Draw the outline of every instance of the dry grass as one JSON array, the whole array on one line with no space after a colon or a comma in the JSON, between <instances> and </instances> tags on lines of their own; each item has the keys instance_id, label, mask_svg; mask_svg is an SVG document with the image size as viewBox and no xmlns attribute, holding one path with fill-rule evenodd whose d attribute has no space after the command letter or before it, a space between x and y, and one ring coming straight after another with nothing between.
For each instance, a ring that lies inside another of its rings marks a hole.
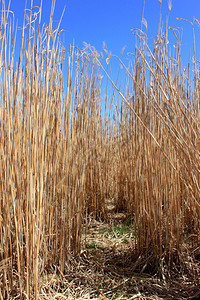
<instances>
[{"instance_id":1,"label":"dry grass","mask_svg":"<svg viewBox=\"0 0 200 300\"><path fill-rule=\"evenodd\" d=\"M187 269L177 267L171 270L169 275L168 270L163 270L161 279L156 275L145 273L142 269L145 263L144 258L137 258L134 249L132 241L134 240L132 224L125 214L120 213L120 222L116 220L116 214L112 211L108 222L101 222L91 218L87 224L86 237L83 234L83 249L78 257L72 260L70 265L66 265L67 268L65 274L61 273L59 267L54 267L48 270L41 279L40 284L40 299L53 299L56 297L59 299L96 299L100 300L113 299L136 299L140 300L181 299L198 299L199 295L199 288L197 284L198 278L197 274L195 279L195 273L199 268L199 264L192 263L192 260L187 257L186 261L190 262L191 266L187 265ZM113 215L113 220L110 219Z\"/></svg>"},{"instance_id":2,"label":"dry grass","mask_svg":"<svg viewBox=\"0 0 200 300\"><path fill-rule=\"evenodd\" d=\"M67 71L68 77L66 85L64 81L65 59L66 53L61 39L62 33L59 27L53 29L53 13L55 2L53 1L49 24L45 28L40 26L41 8L38 8L37 18L33 23L34 15L30 9L29 23L23 25L20 56L16 62L15 54L15 30L8 17L9 13L2 3L1 24L0 57L1 72L0 77L0 202L0 298L5 299L46 299L58 292L57 299L64 297L64 291L60 285L65 284L68 274L76 273L72 263L83 247L81 241L83 225L91 214L98 220L115 219L108 212L108 201L112 199L116 212L125 212L134 222L134 238L127 239L131 244L131 257L122 247L120 252L131 267L130 272L157 274L164 280L171 272L178 272L184 276L186 268L188 273L186 282L191 282L191 294L186 296L195 295L195 290L199 285L200 202L199 172L200 168L199 95L200 80L196 60L194 71L194 89L191 88L191 72L188 66L187 77L181 67L180 42L177 38L177 50L171 58L166 40L169 32L163 32L159 28L152 52L148 46L146 35L140 31L134 31L136 38L136 47L132 69L125 69L129 78L125 94L117 87L103 66L98 53L89 47L83 51L71 45L67 57ZM116 112L107 101L109 97L101 93L101 71L105 72L114 89L122 98L122 105L116 105ZM118 270L114 260L110 261L110 266ZM49 296L45 296L46 291L41 282L48 287ZM87 277L88 269L82 272ZM95 288L101 295L100 287ZM106 288L112 289L110 282ZM105 278L108 270L104 269ZM165 291L169 292L168 286Z\"/></svg>"},{"instance_id":3,"label":"dry grass","mask_svg":"<svg viewBox=\"0 0 200 300\"><path fill-rule=\"evenodd\" d=\"M40 25L41 9L39 9L38 20L32 23L33 14L31 9L29 25L23 26L20 57L16 69L14 59L14 44L9 44L13 41L14 35L13 28L9 26L6 13L2 15L1 64L3 68L1 75L1 108L0 112L1 128L0 154L1 158L0 172L1 198L1 242L0 259L3 265L1 269L1 297L6 298L17 296L37 299L38 282L41 275L48 266L54 264L60 266L61 271L64 271L66 261L72 256L80 252L80 236L83 210L93 211L96 216L102 215L104 211L103 199L106 191L103 180L105 171L103 167L106 148L104 144L107 137L103 138L101 117L99 111L99 94L98 71L91 58L83 57L78 50L76 54L76 71L74 79L72 73L75 52L74 48L69 49L67 93L64 92L63 74L65 50L60 40L59 27L53 30L52 19L54 4L53 2L50 20L45 32L40 31Z\"/></svg>"}]
</instances>

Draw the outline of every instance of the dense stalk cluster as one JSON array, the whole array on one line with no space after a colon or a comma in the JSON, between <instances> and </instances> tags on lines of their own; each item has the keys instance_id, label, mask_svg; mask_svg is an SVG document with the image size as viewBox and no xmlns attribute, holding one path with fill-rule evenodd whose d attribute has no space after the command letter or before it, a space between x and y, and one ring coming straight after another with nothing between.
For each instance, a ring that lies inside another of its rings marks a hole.
<instances>
[{"instance_id":1,"label":"dense stalk cluster","mask_svg":"<svg viewBox=\"0 0 200 300\"><path fill-rule=\"evenodd\" d=\"M15 56L15 30L9 22L9 11L2 6L1 20L0 63L1 67L0 74L0 298L7 298L19 295L20 300L27 297L39 299L38 289L43 273L47 271L49 266L57 265L62 273L72 257L79 253L83 219L90 213L97 218L106 218L106 200L111 198L115 202L117 211L125 211L134 218L135 230L135 250L137 255L145 257L146 266L153 263L157 265L162 259L169 267L179 261L180 254L184 251L185 239L191 236L192 244L196 249L200 242L199 230L200 210L200 188L199 184L200 154L199 108L200 104L199 85L199 75L196 67L194 77L194 89L191 88L190 67L187 74L181 70L180 41L177 40L177 50L172 58L169 54L166 33L159 32L152 51L148 46L147 37L140 32L134 32L139 40L136 47L132 69L125 69L129 78L125 95L119 90L106 72L114 90L120 94L122 102L114 113L101 90L101 75L105 70L96 51L82 51L70 45L67 61L68 68L66 83L64 74L65 50L60 38L61 33L59 27L53 29L53 12L55 3L53 0L50 20L48 26L41 28L41 7L34 22L33 8L30 10L29 23L23 25L19 61Z\"/></svg>"}]
</instances>

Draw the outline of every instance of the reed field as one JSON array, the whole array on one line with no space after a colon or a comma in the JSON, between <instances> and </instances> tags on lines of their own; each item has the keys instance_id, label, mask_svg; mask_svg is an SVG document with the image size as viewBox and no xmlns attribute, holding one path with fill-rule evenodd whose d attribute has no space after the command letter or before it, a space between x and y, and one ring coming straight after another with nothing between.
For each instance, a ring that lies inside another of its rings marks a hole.
<instances>
[{"instance_id":1,"label":"reed field","mask_svg":"<svg viewBox=\"0 0 200 300\"><path fill-rule=\"evenodd\" d=\"M119 88L120 84L113 81L109 69L112 59L104 48L104 58L89 44L82 50L73 45L64 48L62 26L53 27L53 16L55 1L52 2L51 16L47 25L41 24L42 8L38 8L37 21L33 18L33 0L28 24L25 17L23 25L19 58L15 56L16 29L10 18L9 8L1 0L0 41L0 268L0 299L163 299L199 299L200 295L200 109L200 79L199 66L196 56L194 35L194 63L188 62L188 70L182 70L181 57L181 43L175 30L176 46L174 53L169 51L168 38L168 29L164 30L160 27L152 47L148 46L147 35L139 29L132 32L135 37L135 50L131 55L132 63L129 68L118 58L126 77L125 88ZM102 93L102 75L111 87ZM81 292L77 277L88 293L86 298ZM123 289L131 294L118 295ZM79 291L70 296L70 289ZM117 222L119 215L125 220Z\"/></svg>"}]
</instances>

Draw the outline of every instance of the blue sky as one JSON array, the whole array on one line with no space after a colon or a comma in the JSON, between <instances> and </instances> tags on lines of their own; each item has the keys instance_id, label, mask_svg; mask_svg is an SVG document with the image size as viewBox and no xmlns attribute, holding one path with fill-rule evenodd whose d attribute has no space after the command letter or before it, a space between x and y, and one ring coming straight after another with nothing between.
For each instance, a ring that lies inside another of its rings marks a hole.
<instances>
[{"instance_id":1,"label":"blue sky","mask_svg":"<svg viewBox=\"0 0 200 300\"><path fill-rule=\"evenodd\" d=\"M83 42L90 44L96 48L100 52L102 51L103 41L107 45L107 49L113 54L120 55L122 48L125 46L124 58L127 52L134 52L134 37L131 31L134 28L140 28L143 6L143 0L57 0L54 15L55 26L60 18L65 6L65 13L60 27L65 30L65 46L67 51L69 44L74 42L76 46L83 48ZM200 0L172 0L172 9L169 16L169 26L179 28L183 36L182 41L182 55L183 67L187 66L189 55L192 51L193 47L192 28L191 24L181 21L176 20L177 17L187 19L192 21L194 16L200 21ZM151 44L152 38L156 36L159 17L160 5L159 0L145 0L144 17L148 23L147 32L149 39ZM18 20L18 27L22 26L24 6L26 0L11 0L11 9L15 14L15 20ZM51 6L51 0L43 0L42 22L48 22ZM162 0L162 7L161 11L163 24L165 24L166 18L168 14L168 0ZM196 42L197 52L197 59L200 59L199 51L200 47L200 29L198 25L195 25ZM175 41L174 36L170 30L169 39L172 50ZM40 5L40 0L33 0L34 5ZM29 8L31 1L27 0ZM144 25L142 29L146 30Z\"/></svg>"},{"instance_id":2,"label":"blue sky","mask_svg":"<svg viewBox=\"0 0 200 300\"><path fill-rule=\"evenodd\" d=\"M61 26L66 31L65 36L66 46L74 40L77 46L82 47L84 41L94 46L97 50L101 51L104 40L109 50L114 54L119 55L123 47L126 46L128 51L132 50L134 46L134 39L130 29L140 27L143 4L143 0L61 0L57 0L54 17L55 23L58 21L65 6L65 12ZM172 0L172 9L170 14L169 23L170 26L183 28L183 48L192 48L192 26L185 22L176 20L176 17L184 18L191 20L195 17L200 20L200 0ZM160 4L158 0L145 0L145 7L144 16L147 21L148 27L148 36L152 37L156 36L159 14ZM11 9L15 14L15 18L18 22L19 26L22 24L23 16L23 12L25 0L11 0ZM43 0L43 22L48 21L51 5L51 0ZM168 12L168 0L162 0L162 17L164 23ZM196 25L196 39L199 40L200 31ZM41 0L33 0L34 5L39 5ZM28 7L30 7L30 0L28 0Z\"/></svg>"}]
</instances>

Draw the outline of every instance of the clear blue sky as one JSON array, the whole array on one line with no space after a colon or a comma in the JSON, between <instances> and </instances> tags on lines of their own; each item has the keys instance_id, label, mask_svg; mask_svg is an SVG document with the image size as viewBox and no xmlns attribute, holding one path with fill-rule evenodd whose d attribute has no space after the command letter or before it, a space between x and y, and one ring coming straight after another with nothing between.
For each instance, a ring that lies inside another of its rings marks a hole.
<instances>
[{"instance_id":1,"label":"clear blue sky","mask_svg":"<svg viewBox=\"0 0 200 300\"><path fill-rule=\"evenodd\" d=\"M74 40L76 45L81 47L84 41L96 47L100 52L102 49L102 44L104 40L108 48L113 53L120 54L122 47L127 46L128 52L132 50L134 41L133 36L130 30L136 27L140 27L142 14L143 0L57 0L55 9L54 20L58 21L64 8L66 8L61 26L65 31L66 45ZM192 27L188 23L176 20L176 17L179 17L191 20L195 17L200 20L200 0L172 0L172 9L170 15L169 24L173 27L180 27L184 28L183 35L183 46L188 48L192 46ZM152 37L156 35L159 13L159 9L160 5L158 0L146 0L144 16L148 24L148 36ZM18 19L19 27L22 23L23 17L23 12L25 0L11 0L11 9L15 14L15 19ZM51 0L43 0L43 21L48 21L50 12ZM165 21L168 11L168 0L162 0L162 13L163 21ZM196 27L196 39L199 39L200 30ZM39 5L41 0L34 0L34 5ZM28 7L30 7L30 0L28 0Z\"/></svg>"},{"instance_id":2,"label":"clear blue sky","mask_svg":"<svg viewBox=\"0 0 200 300\"><path fill-rule=\"evenodd\" d=\"M54 15L55 24L59 20L65 6L64 16L60 27L65 30L65 46L68 50L68 45L74 41L78 47L83 48L83 41L93 45L98 51L102 51L103 42L105 42L109 51L116 55L120 55L122 48L126 45L126 52L134 51L134 38L131 29L136 27L140 28L141 22L143 4L143 0L57 0ZM189 54L193 47L192 30L192 26L186 22L176 20L176 17L188 19L192 21L194 16L200 21L200 0L172 0L172 9L169 18L169 25L172 27L179 27L183 35L182 44L182 52L183 68L187 65ZM156 37L159 14L160 4L158 0L145 0L144 18L146 19L148 26L147 32L149 37ZM22 26L24 5L26 0L11 0L11 9L15 14L15 20L18 20L18 26ZM43 0L43 22L47 22L49 17L51 5L51 0ZM196 40L197 48L197 59L200 59L200 29L198 25L195 25ZM164 24L168 13L168 0L162 0L162 20ZM172 33L168 36L172 46L175 41ZM34 0L34 5L39 5L41 0ZM30 0L28 0L28 7L30 7Z\"/></svg>"}]
</instances>

